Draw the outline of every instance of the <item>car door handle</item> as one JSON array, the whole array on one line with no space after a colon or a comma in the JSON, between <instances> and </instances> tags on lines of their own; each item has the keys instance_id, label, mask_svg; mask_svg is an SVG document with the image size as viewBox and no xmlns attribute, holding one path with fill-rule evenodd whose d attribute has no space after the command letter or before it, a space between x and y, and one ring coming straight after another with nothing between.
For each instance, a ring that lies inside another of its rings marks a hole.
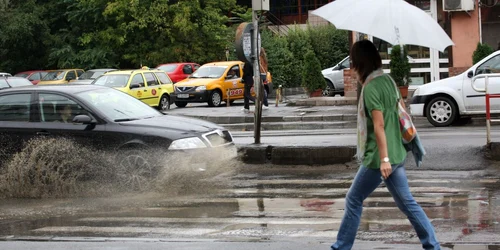
<instances>
[{"instance_id":1,"label":"car door handle","mask_svg":"<svg viewBox=\"0 0 500 250\"><path fill-rule=\"evenodd\" d=\"M46 136L50 135L50 133L46 131L40 131L35 133L37 134L35 135Z\"/></svg>"}]
</instances>

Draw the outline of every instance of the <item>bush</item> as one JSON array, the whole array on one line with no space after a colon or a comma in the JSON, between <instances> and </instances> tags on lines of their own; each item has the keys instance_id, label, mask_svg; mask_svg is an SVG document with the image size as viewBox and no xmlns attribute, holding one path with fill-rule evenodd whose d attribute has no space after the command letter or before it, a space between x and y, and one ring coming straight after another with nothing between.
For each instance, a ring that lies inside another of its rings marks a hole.
<instances>
[{"instance_id":1,"label":"bush","mask_svg":"<svg viewBox=\"0 0 500 250\"><path fill-rule=\"evenodd\" d=\"M484 44L478 43L476 49L473 54L473 64L475 64L477 63L489 55L494 52L492 46L491 48L488 44Z\"/></svg>"},{"instance_id":2,"label":"bush","mask_svg":"<svg viewBox=\"0 0 500 250\"><path fill-rule=\"evenodd\" d=\"M411 71L411 66L408 59L407 54L407 48L403 46L403 55L400 54L402 53L400 44L392 47L392 50L390 56L391 60L389 65L391 72L390 74L398 86L407 86L411 81L410 75Z\"/></svg>"},{"instance_id":3,"label":"bush","mask_svg":"<svg viewBox=\"0 0 500 250\"><path fill-rule=\"evenodd\" d=\"M268 68L272 75L273 82L272 86L276 88L280 85L287 87L292 87L288 84L292 82L293 68L289 65L294 59L292 52L288 48L288 43L287 38L283 36L273 35L271 31L265 30L261 32L262 38L262 45L266 50L267 55L268 59Z\"/></svg>"},{"instance_id":4,"label":"bush","mask_svg":"<svg viewBox=\"0 0 500 250\"><path fill-rule=\"evenodd\" d=\"M300 70L304 64L305 56L308 51L314 51L311 45L309 34L306 29L304 30L297 26L295 26L289 30L287 37L289 48L293 55L293 59L289 64L292 69L297 69L291 71L290 82L288 85L291 87L296 87L301 86L302 80L302 76ZM321 69L321 63L320 66Z\"/></svg>"},{"instance_id":5,"label":"bush","mask_svg":"<svg viewBox=\"0 0 500 250\"><path fill-rule=\"evenodd\" d=\"M343 30L338 30L332 25L323 25L314 27L309 26L307 30L309 34L311 45L317 57L321 64L321 68L323 69L335 66L338 63L343 59L349 54L349 49L348 32Z\"/></svg>"},{"instance_id":6,"label":"bush","mask_svg":"<svg viewBox=\"0 0 500 250\"><path fill-rule=\"evenodd\" d=\"M303 68L302 69L302 79L301 86L303 87L310 93L316 90L326 88L326 82L321 72L321 64L316 56L313 51L308 51L305 55Z\"/></svg>"}]
</instances>

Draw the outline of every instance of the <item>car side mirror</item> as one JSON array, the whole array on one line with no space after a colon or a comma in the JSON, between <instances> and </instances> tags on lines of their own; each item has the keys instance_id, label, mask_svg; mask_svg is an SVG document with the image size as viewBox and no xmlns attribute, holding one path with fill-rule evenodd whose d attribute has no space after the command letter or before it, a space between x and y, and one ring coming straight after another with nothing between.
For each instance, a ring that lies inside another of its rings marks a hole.
<instances>
[{"instance_id":1,"label":"car side mirror","mask_svg":"<svg viewBox=\"0 0 500 250\"><path fill-rule=\"evenodd\" d=\"M130 89L140 88L141 86L137 83L133 83L130 85Z\"/></svg>"},{"instance_id":2,"label":"car side mirror","mask_svg":"<svg viewBox=\"0 0 500 250\"><path fill-rule=\"evenodd\" d=\"M78 115L74 117L72 121L73 123L84 124L88 125L89 124L94 124L95 122L90 116L86 115Z\"/></svg>"},{"instance_id":3,"label":"car side mirror","mask_svg":"<svg viewBox=\"0 0 500 250\"><path fill-rule=\"evenodd\" d=\"M468 78L472 78L474 76L474 72L472 70L467 73Z\"/></svg>"}]
</instances>

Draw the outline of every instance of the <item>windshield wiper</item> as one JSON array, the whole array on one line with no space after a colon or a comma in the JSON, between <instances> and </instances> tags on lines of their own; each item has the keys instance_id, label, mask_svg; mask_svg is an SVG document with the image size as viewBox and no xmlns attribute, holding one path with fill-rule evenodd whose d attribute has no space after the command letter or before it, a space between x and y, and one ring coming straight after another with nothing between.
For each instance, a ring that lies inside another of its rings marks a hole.
<instances>
[{"instance_id":1,"label":"windshield wiper","mask_svg":"<svg viewBox=\"0 0 500 250\"><path fill-rule=\"evenodd\" d=\"M138 120L137 118L124 118L120 119L115 119L114 122L124 122Z\"/></svg>"}]
</instances>

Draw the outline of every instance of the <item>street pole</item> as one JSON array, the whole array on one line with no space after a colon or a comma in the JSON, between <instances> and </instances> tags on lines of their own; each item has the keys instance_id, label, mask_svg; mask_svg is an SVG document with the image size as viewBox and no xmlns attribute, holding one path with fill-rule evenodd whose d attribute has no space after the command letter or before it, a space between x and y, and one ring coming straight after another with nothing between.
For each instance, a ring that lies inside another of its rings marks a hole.
<instances>
[{"instance_id":1,"label":"street pole","mask_svg":"<svg viewBox=\"0 0 500 250\"><path fill-rule=\"evenodd\" d=\"M260 45L258 42L259 31L257 11L253 10L252 12L253 22L253 37L252 41L253 45L253 60L254 82L254 91L256 94L255 102L254 123L254 144L260 144L261 130L262 106L262 101L260 77L259 56L260 49Z\"/></svg>"}]
</instances>

